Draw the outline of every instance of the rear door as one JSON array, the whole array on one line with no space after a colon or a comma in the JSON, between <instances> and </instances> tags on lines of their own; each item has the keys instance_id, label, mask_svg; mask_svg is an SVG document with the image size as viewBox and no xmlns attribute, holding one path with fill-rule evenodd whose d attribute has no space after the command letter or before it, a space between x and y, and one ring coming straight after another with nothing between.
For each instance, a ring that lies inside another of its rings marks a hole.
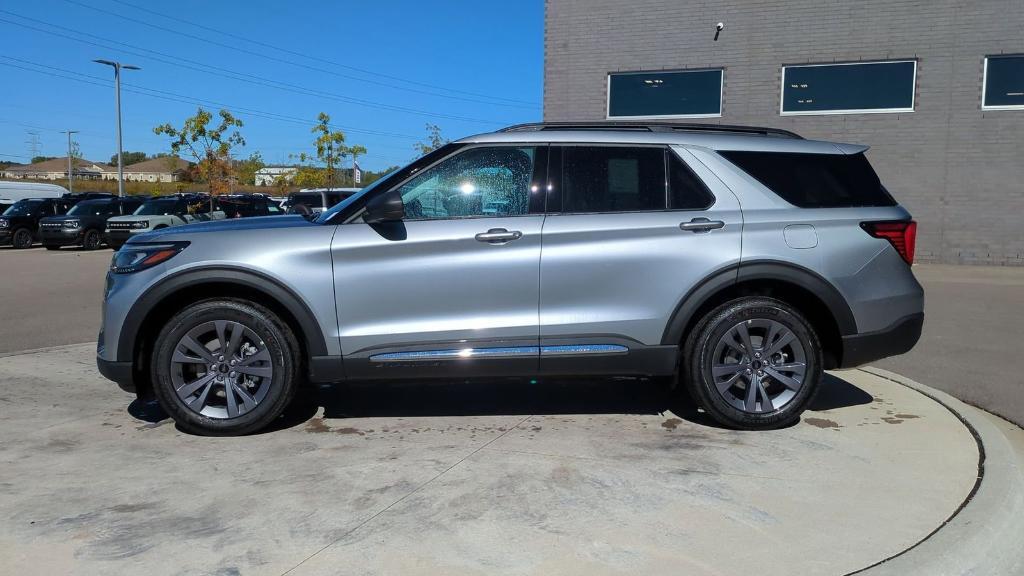
<instances>
[{"instance_id":1,"label":"rear door","mask_svg":"<svg viewBox=\"0 0 1024 576\"><path fill-rule=\"evenodd\" d=\"M423 169L395 187L402 194L406 218L401 222L368 225L361 220L339 225L332 243L339 335L347 375L356 378L463 374L467 376L529 374L537 370L539 272L541 240L545 148L525 145L467 147Z\"/></svg>"},{"instance_id":2,"label":"rear door","mask_svg":"<svg viewBox=\"0 0 1024 576\"><path fill-rule=\"evenodd\" d=\"M742 218L736 197L685 149L656 146L569 145L552 147L549 214L544 226L541 265L541 369L546 372L604 371L612 373L666 373L673 369L677 343L661 342L669 319L685 295L707 276L739 261Z\"/></svg>"}]
</instances>

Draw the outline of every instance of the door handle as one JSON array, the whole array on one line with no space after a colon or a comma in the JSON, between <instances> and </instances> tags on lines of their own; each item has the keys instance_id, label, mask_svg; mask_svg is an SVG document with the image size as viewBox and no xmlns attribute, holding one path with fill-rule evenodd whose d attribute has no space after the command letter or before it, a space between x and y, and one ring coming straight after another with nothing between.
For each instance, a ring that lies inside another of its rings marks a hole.
<instances>
[{"instance_id":1,"label":"door handle","mask_svg":"<svg viewBox=\"0 0 1024 576\"><path fill-rule=\"evenodd\" d=\"M705 232L709 232L712 230L723 228L726 224L722 221L716 220L712 221L707 218L697 217L688 222L684 222L679 225L681 230L694 232L696 233Z\"/></svg>"},{"instance_id":2,"label":"door handle","mask_svg":"<svg viewBox=\"0 0 1024 576\"><path fill-rule=\"evenodd\" d=\"M479 233L474 236L477 241L495 244L500 244L519 239L523 236L521 231L512 231L502 228L493 228L484 233Z\"/></svg>"}]
</instances>

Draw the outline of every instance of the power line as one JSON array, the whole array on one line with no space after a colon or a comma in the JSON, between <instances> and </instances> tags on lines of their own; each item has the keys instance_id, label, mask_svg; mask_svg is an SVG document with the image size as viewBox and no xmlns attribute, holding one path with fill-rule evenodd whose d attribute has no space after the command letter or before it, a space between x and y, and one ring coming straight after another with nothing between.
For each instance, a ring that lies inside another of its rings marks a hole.
<instances>
[{"instance_id":1,"label":"power line","mask_svg":"<svg viewBox=\"0 0 1024 576\"><path fill-rule=\"evenodd\" d=\"M24 16L0 8L1 13L84 36L95 38L117 45L126 46L132 50L118 48L1 18L1 22L74 41L124 53L203 73L294 93L334 100L367 107L413 114L422 116L493 125L504 123L490 120L432 112L400 106L375 102L314 89L228 69L113 40ZM159 57L145 55L136 51L159 55Z\"/></svg>"},{"instance_id":2,"label":"power line","mask_svg":"<svg viewBox=\"0 0 1024 576\"><path fill-rule=\"evenodd\" d=\"M65 2L141 25L227 49L310 70L352 80L409 92L457 100L500 106L536 110L540 107L533 103L491 102L481 98L497 99L489 96L477 95L469 97L441 94L419 89L404 87L381 81L356 77L320 67L313 66L263 53L248 50L178 30L174 30L142 20L73 0L64 0ZM214 29L124 2L118 2L125 5L166 18L213 31ZM289 51L289 52L309 59L309 56ZM379 76L380 74L359 70L364 73ZM224 33L245 41L249 41L244 38ZM345 68L353 68L345 65L333 64Z\"/></svg>"}]
</instances>

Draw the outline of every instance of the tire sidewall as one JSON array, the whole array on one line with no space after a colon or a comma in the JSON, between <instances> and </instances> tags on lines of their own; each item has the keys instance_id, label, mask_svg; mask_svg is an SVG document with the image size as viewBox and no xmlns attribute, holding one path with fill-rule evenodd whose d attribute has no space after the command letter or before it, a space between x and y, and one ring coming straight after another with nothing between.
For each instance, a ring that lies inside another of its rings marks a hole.
<instances>
[{"instance_id":1,"label":"tire sidewall","mask_svg":"<svg viewBox=\"0 0 1024 576\"><path fill-rule=\"evenodd\" d=\"M83 248L86 250L94 250L99 248L101 242L99 233L95 230L88 230L83 238Z\"/></svg>"},{"instance_id":2,"label":"tire sidewall","mask_svg":"<svg viewBox=\"0 0 1024 576\"><path fill-rule=\"evenodd\" d=\"M20 228L13 233L12 240L12 246L17 249L21 249L30 248L33 243L33 239L31 230L24 228ZM27 243L19 243L19 239L24 239L26 235L28 239Z\"/></svg>"},{"instance_id":3,"label":"tire sidewall","mask_svg":"<svg viewBox=\"0 0 1024 576\"><path fill-rule=\"evenodd\" d=\"M727 303L710 313L707 318L700 326L693 340L688 368L691 390L708 413L719 422L728 426L743 429L757 429L782 427L795 422L817 394L823 374L821 346L813 327L797 311L780 301L766 298L746 298ZM751 414L738 409L726 401L717 390L711 370L715 348L720 339L733 327L741 322L756 319L767 319L777 321L793 332L804 348L807 367L803 386L784 407L762 414Z\"/></svg>"},{"instance_id":4,"label":"tire sidewall","mask_svg":"<svg viewBox=\"0 0 1024 576\"><path fill-rule=\"evenodd\" d=\"M155 395L163 408L186 431L202 435L243 435L262 429L279 416L294 395L297 366L296 345L289 329L267 310L250 303L233 300L216 299L193 304L174 316L161 331L155 342L150 370ZM249 413L230 419L211 418L193 411L178 397L171 379L171 359L174 349L182 336L194 327L212 320L226 320L238 322L255 332L264 342L271 357L273 374L266 397Z\"/></svg>"}]
</instances>

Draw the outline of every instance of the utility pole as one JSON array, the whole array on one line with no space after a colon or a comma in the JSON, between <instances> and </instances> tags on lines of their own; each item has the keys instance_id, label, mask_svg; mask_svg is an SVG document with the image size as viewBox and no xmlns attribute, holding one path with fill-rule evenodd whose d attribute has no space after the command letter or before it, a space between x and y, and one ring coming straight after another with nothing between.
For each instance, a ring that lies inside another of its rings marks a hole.
<instances>
[{"instance_id":1,"label":"utility pole","mask_svg":"<svg viewBox=\"0 0 1024 576\"><path fill-rule=\"evenodd\" d=\"M40 155L40 148L39 133L32 131L26 131L30 138L25 143L29 145L30 161L36 157Z\"/></svg>"},{"instance_id":2,"label":"utility pole","mask_svg":"<svg viewBox=\"0 0 1024 576\"><path fill-rule=\"evenodd\" d=\"M122 136L120 94L120 73L121 69L130 70L140 70L140 67L128 64L107 60L97 59L94 62L110 66L114 69L117 117L117 138L118 184L118 193L119 197L124 197L122 155Z\"/></svg>"},{"instance_id":3,"label":"utility pole","mask_svg":"<svg viewBox=\"0 0 1024 576\"><path fill-rule=\"evenodd\" d=\"M68 137L68 146L67 150L68 162L68 189L69 193L73 192L73 166L72 143L72 134L80 132L76 130L68 130L63 132L66 133Z\"/></svg>"}]
</instances>

